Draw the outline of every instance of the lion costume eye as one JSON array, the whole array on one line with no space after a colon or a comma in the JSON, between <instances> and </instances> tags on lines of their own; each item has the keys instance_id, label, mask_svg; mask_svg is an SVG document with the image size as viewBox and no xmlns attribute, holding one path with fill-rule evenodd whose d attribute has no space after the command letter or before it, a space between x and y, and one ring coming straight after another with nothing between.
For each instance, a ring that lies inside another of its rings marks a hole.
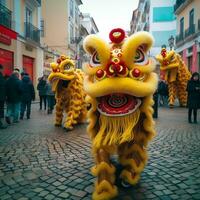
<instances>
[{"instance_id":1,"label":"lion costume eye","mask_svg":"<svg viewBox=\"0 0 200 200\"><path fill-rule=\"evenodd\" d=\"M146 65L148 61L147 57L141 48L138 48L136 51L135 58L134 59L134 63L137 65Z\"/></svg>"},{"instance_id":2,"label":"lion costume eye","mask_svg":"<svg viewBox=\"0 0 200 200\"><path fill-rule=\"evenodd\" d=\"M72 66L70 63L64 65L64 70L70 70Z\"/></svg>"},{"instance_id":3,"label":"lion costume eye","mask_svg":"<svg viewBox=\"0 0 200 200\"><path fill-rule=\"evenodd\" d=\"M100 66L100 61L97 51L95 51L92 56L90 60L90 64L92 67L96 67Z\"/></svg>"}]
</instances>

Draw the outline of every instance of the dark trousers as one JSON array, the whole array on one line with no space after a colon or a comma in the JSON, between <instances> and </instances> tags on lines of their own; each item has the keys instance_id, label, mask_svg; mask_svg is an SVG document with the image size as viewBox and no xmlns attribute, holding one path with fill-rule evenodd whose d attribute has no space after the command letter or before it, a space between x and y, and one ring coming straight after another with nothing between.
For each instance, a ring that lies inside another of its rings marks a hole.
<instances>
[{"instance_id":1,"label":"dark trousers","mask_svg":"<svg viewBox=\"0 0 200 200\"><path fill-rule=\"evenodd\" d=\"M193 110L194 122L197 122L197 109L189 108L188 111L188 121L191 122L192 120L191 121L192 117L192 112Z\"/></svg>"},{"instance_id":2,"label":"dark trousers","mask_svg":"<svg viewBox=\"0 0 200 200\"><path fill-rule=\"evenodd\" d=\"M25 110L26 112L27 119L28 118L30 118L31 110L31 101L24 101L26 102L21 102L21 107L20 118L22 118L23 120Z\"/></svg>"},{"instance_id":3,"label":"dark trousers","mask_svg":"<svg viewBox=\"0 0 200 200\"><path fill-rule=\"evenodd\" d=\"M4 118L4 104L5 102L4 101L0 101L0 118Z\"/></svg>"},{"instance_id":4,"label":"dark trousers","mask_svg":"<svg viewBox=\"0 0 200 200\"><path fill-rule=\"evenodd\" d=\"M54 107L55 103L55 97L53 95L49 95L48 97L47 95L48 105L48 110L52 111Z\"/></svg>"},{"instance_id":5,"label":"dark trousers","mask_svg":"<svg viewBox=\"0 0 200 200\"><path fill-rule=\"evenodd\" d=\"M42 102L44 102L44 108L46 111L47 98L47 96L46 95L42 95L41 97L40 95L40 111L42 108Z\"/></svg>"}]
</instances>

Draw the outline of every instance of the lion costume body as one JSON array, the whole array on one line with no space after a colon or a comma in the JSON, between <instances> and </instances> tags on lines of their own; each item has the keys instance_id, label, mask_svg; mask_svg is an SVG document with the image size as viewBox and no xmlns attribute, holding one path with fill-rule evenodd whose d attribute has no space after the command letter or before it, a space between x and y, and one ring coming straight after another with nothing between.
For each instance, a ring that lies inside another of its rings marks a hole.
<instances>
[{"instance_id":1,"label":"lion costume body","mask_svg":"<svg viewBox=\"0 0 200 200\"><path fill-rule=\"evenodd\" d=\"M168 99L170 108L171 106L173 108L176 97L178 97L180 106L184 106L185 107L187 103L187 93L186 89L187 87L187 83L191 76L190 72L189 72L187 67L183 61L180 55L175 53L174 51L170 51L168 52L164 47L161 51L161 54L157 55L156 58L160 63L161 64L160 69L162 72L163 70L165 74L164 78L166 81L168 85L169 99Z\"/></svg>"},{"instance_id":2,"label":"lion costume body","mask_svg":"<svg viewBox=\"0 0 200 200\"><path fill-rule=\"evenodd\" d=\"M61 56L57 61L57 63L51 63L52 71L48 78L48 79L52 85L52 89L55 93L56 97L56 119L55 124L56 126L60 126L62 125L63 115L64 111L66 114L66 118L64 124L64 128L67 130L71 130L73 129L73 125L84 122L86 118L87 110L85 99L86 94L85 93L83 89L83 73L80 69L75 69L74 63L72 60L65 56Z\"/></svg>"},{"instance_id":3,"label":"lion costume body","mask_svg":"<svg viewBox=\"0 0 200 200\"><path fill-rule=\"evenodd\" d=\"M119 158L120 163L124 168L120 175L123 185L133 185L137 183L144 168L147 162L147 144L155 134L152 116L153 111L152 107L153 103L152 96L157 87L157 76L153 71L155 67L154 61L147 56L148 51L152 45L153 41L152 37L146 32L137 33L128 38L125 37L125 32L121 29L114 29L110 34L111 43L107 43L95 35L87 36L84 42L84 48L86 52L92 56L90 62L83 66L86 75L84 81L84 89L88 95L87 100L91 105L88 115L89 119L88 132L92 140L93 152L96 164L92 169L92 174L98 177L95 186L95 190L93 194L93 199L98 200L111 199L117 195L117 187L114 185L115 181L115 168L110 159L111 154L117 153Z\"/></svg>"}]
</instances>

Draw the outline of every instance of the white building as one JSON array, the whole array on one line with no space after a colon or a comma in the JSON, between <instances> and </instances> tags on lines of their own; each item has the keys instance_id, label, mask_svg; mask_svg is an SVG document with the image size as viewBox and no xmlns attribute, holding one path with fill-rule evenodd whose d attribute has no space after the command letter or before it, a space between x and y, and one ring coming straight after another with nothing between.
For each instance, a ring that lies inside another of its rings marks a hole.
<instances>
[{"instance_id":1,"label":"white building","mask_svg":"<svg viewBox=\"0 0 200 200\"><path fill-rule=\"evenodd\" d=\"M172 35L175 39L176 31L176 19L174 13L174 7L175 0L140 0L138 6L138 8L133 12L133 16L131 22L131 33L132 33L140 31L149 31L154 37L155 41L154 46L151 50L151 55L153 56L157 55L160 51L162 45L166 45L167 47L169 46L168 41Z\"/></svg>"}]
</instances>

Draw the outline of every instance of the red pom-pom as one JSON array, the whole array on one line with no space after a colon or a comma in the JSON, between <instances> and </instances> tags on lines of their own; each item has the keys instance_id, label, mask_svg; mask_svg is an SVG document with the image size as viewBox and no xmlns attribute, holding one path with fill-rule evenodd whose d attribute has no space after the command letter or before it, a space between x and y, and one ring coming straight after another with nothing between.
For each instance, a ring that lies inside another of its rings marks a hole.
<instances>
[{"instance_id":1,"label":"red pom-pom","mask_svg":"<svg viewBox=\"0 0 200 200\"><path fill-rule=\"evenodd\" d=\"M125 36L125 31L124 30L120 28L115 28L117 29L113 29L110 33L109 36L110 40L114 43L120 43L124 40Z\"/></svg>"},{"instance_id":2,"label":"red pom-pom","mask_svg":"<svg viewBox=\"0 0 200 200\"><path fill-rule=\"evenodd\" d=\"M132 72L132 75L137 78L138 77L140 76L141 72L139 69L135 68Z\"/></svg>"},{"instance_id":3,"label":"red pom-pom","mask_svg":"<svg viewBox=\"0 0 200 200\"><path fill-rule=\"evenodd\" d=\"M59 57L57 60L58 65L59 64L61 63L61 59Z\"/></svg>"},{"instance_id":4,"label":"red pom-pom","mask_svg":"<svg viewBox=\"0 0 200 200\"><path fill-rule=\"evenodd\" d=\"M104 75L104 71L102 69L98 69L100 70L97 70L96 75L98 78L102 78Z\"/></svg>"}]
</instances>

